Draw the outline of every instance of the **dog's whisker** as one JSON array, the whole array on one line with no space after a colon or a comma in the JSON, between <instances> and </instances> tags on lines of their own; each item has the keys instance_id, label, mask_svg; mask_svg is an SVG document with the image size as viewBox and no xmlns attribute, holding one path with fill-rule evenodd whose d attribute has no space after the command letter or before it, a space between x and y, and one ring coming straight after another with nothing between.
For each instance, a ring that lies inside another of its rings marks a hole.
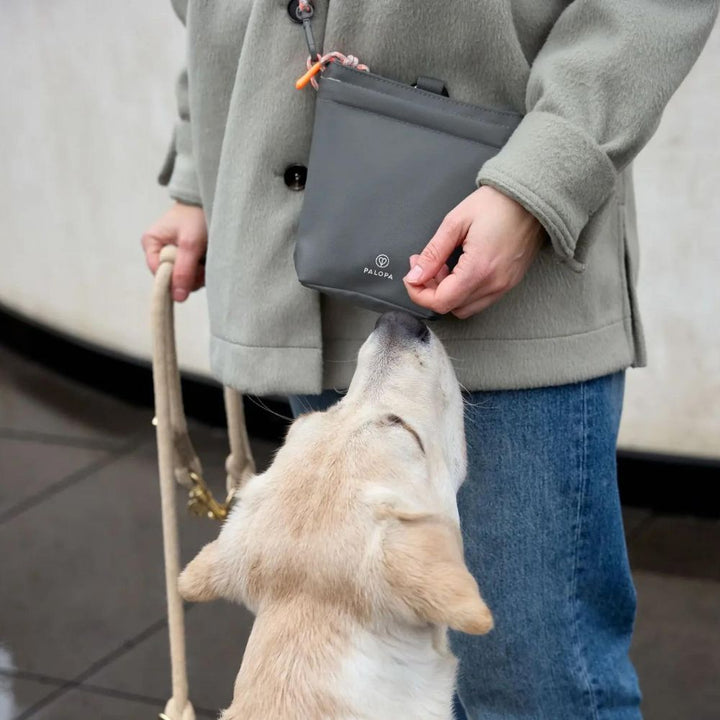
<instances>
[{"instance_id":1,"label":"dog's whisker","mask_svg":"<svg viewBox=\"0 0 720 720\"><path fill-rule=\"evenodd\" d=\"M246 395L247 399L252 402L257 406L268 412L273 415L281 419L289 422L293 422L294 418L286 416L270 408L257 398L257 397L250 395Z\"/></svg>"}]
</instances>

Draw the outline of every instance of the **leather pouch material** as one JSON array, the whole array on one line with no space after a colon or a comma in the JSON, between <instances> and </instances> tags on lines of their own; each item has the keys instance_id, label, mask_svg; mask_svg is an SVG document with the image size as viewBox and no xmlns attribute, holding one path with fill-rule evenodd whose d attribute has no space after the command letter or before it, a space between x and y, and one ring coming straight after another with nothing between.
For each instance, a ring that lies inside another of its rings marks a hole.
<instances>
[{"instance_id":1,"label":"leather pouch material","mask_svg":"<svg viewBox=\"0 0 720 720\"><path fill-rule=\"evenodd\" d=\"M305 194L296 239L294 259L299 280L305 286L345 298L357 304L378 311L401 308L427 320L436 314L411 302L401 278L409 271L409 255L420 253L449 211L476 189L475 178L483 163L499 151L523 118L517 113L475 106L332 62L320 78Z\"/></svg>"}]
</instances>

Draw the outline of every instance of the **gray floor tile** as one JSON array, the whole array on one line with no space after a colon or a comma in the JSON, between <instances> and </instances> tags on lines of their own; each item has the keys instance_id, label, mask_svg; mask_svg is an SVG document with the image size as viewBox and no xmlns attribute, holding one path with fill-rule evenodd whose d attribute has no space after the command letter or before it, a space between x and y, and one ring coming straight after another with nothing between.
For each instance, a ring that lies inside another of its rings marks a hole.
<instances>
[{"instance_id":1,"label":"gray floor tile","mask_svg":"<svg viewBox=\"0 0 720 720\"><path fill-rule=\"evenodd\" d=\"M711 519L680 516L654 516L644 524L640 531L632 536L629 551L631 564L634 569L680 576L710 579L720 581L720 521Z\"/></svg>"},{"instance_id":2,"label":"gray floor tile","mask_svg":"<svg viewBox=\"0 0 720 720\"><path fill-rule=\"evenodd\" d=\"M188 651L188 670L193 703L198 707L216 709L226 706L230 702L234 680L240 665L245 644L251 628L252 615L243 608L222 602L194 605L186 615ZM87 684L165 699L170 691L170 677L167 630L163 628L111 663L86 679ZM224 465L227 448L227 437L224 430L191 424L190 431L197 451L203 462L206 476L218 496L222 496L222 484L225 478ZM258 470L262 471L269 463L277 445L269 442L253 439L251 443ZM219 530L219 526L187 517L181 525L187 530L193 530L193 535L201 529L206 540L212 539ZM146 456L154 461L154 445L143 448ZM193 544L186 540L186 547L189 553Z\"/></svg>"},{"instance_id":3,"label":"gray floor tile","mask_svg":"<svg viewBox=\"0 0 720 720\"><path fill-rule=\"evenodd\" d=\"M638 593L638 615L631 655L636 666L644 695L643 709L646 720L717 720L720 716L720 598L720 583L703 580L688 579L637 571L634 575Z\"/></svg>"},{"instance_id":4,"label":"gray floor tile","mask_svg":"<svg viewBox=\"0 0 720 720\"><path fill-rule=\"evenodd\" d=\"M0 640L13 654L18 669L71 679L163 617L165 608L159 500L154 451L149 446L125 456L0 526L0 546L6 549L0 556L0 576L3 582L2 610L0 614ZM219 528L208 521L189 518L182 523L183 555L188 561L204 543L215 537Z\"/></svg>"},{"instance_id":5,"label":"gray floor tile","mask_svg":"<svg viewBox=\"0 0 720 720\"><path fill-rule=\"evenodd\" d=\"M57 686L21 678L16 678L0 673L0 720L12 720L56 690Z\"/></svg>"},{"instance_id":6,"label":"gray floor tile","mask_svg":"<svg viewBox=\"0 0 720 720\"><path fill-rule=\"evenodd\" d=\"M195 606L186 615L188 672L191 700L196 707L215 710L228 706L231 700L234 681L240 666L244 649L252 625L252 615L244 608L219 601ZM152 697L167 698L170 692L170 673L167 632L164 628L97 673L87 678L86 682L93 685Z\"/></svg>"},{"instance_id":7,"label":"gray floor tile","mask_svg":"<svg viewBox=\"0 0 720 720\"><path fill-rule=\"evenodd\" d=\"M66 379L0 346L0 435L4 431L45 434L80 439L91 443L115 446L126 442L127 438L138 431L151 433L150 422L152 415L148 410L133 407L79 384Z\"/></svg>"},{"instance_id":8,"label":"gray floor tile","mask_svg":"<svg viewBox=\"0 0 720 720\"><path fill-rule=\"evenodd\" d=\"M28 720L85 720L91 718L105 720L138 720L143 719L154 720L159 712L163 711L163 706L88 692L79 689L75 689L67 692L29 716Z\"/></svg>"},{"instance_id":9,"label":"gray floor tile","mask_svg":"<svg viewBox=\"0 0 720 720\"><path fill-rule=\"evenodd\" d=\"M24 440L12 440L0 437L0 519L12 508L16 508L31 498L51 487L70 475L90 466L96 461L108 455L108 451L97 450L49 443L40 443Z\"/></svg>"},{"instance_id":10,"label":"gray floor tile","mask_svg":"<svg viewBox=\"0 0 720 720\"><path fill-rule=\"evenodd\" d=\"M645 508L627 507L623 507L622 510L623 522L626 536L629 542L633 535L651 516L651 511Z\"/></svg>"}]
</instances>

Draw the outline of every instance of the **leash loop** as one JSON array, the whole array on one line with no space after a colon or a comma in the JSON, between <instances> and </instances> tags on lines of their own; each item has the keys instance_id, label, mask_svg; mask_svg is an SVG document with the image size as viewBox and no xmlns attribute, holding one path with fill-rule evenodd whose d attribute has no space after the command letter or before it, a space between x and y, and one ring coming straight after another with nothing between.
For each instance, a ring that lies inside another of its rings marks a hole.
<instances>
[{"instance_id":1,"label":"leash loop","mask_svg":"<svg viewBox=\"0 0 720 720\"><path fill-rule=\"evenodd\" d=\"M176 495L177 483L189 490L191 511L220 520L227 516L235 491L256 471L247 434L241 393L226 387L224 392L230 452L226 465L227 473L226 484L228 495L226 503L219 503L213 497L204 481L201 463L190 440L183 404L174 329L174 303L170 292L177 247L165 246L161 252L152 295L153 376L160 489L172 685L172 696L160 716L161 720L195 720L195 713L188 697L188 690L183 602L176 583L180 570L180 559Z\"/></svg>"}]
</instances>

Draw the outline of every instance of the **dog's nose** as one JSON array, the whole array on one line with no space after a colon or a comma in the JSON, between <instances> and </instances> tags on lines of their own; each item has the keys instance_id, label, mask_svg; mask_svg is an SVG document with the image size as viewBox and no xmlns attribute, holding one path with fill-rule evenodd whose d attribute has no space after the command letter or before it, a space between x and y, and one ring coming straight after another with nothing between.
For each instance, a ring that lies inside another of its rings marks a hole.
<instances>
[{"instance_id":1,"label":"dog's nose","mask_svg":"<svg viewBox=\"0 0 720 720\"><path fill-rule=\"evenodd\" d=\"M403 311L390 311L381 315L376 322L375 328L379 330L383 330L393 336L424 342L428 340L430 332L426 324L419 319L408 313Z\"/></svg>"}]
</instances>

